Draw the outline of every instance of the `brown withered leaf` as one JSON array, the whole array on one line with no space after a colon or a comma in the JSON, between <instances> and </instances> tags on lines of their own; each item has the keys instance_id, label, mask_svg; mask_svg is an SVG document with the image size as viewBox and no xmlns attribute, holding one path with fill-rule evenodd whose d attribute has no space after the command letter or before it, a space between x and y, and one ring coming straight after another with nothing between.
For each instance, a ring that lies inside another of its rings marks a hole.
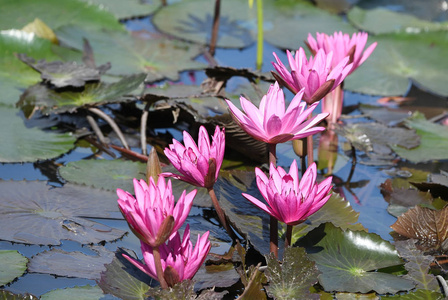
<instances>
[{"instance_id":1,"label":"brown withered leaf","mask_svg":"<svg viewBox=\"0 0 448 300\"><path fill-rule=\"evenodd\" d=\"M390 227L401 235L410 238L418 239L423 247L430 249L439 250L439 249L446 250L448 249L448 245L445 244L448 237L448 207L446 207L441 210L434 210L424 207L416 206L397 218L397 221Z\"/></svg>"}]
</instances>

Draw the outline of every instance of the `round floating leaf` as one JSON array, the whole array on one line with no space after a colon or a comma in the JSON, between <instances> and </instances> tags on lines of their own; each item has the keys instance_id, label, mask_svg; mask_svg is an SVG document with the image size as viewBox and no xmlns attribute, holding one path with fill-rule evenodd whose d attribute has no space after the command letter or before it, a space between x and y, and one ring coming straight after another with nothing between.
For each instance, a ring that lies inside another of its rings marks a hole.
<instances>
[{"instance_id":1,"label":"round floating leaf","mask_svg":"<svg viewBox=\"0 0 448 300\"><path fill-rule=\"evenodd\" d=\"M96 190L92 188L67 184L62 188L55 188L51 189L43 182L0 181L0 225L3 229L0 233L0 239L15 242L45 245L59 245L61 240L66 239L76 241L82 244L98 243L104 241L115 240L123 236L125 232L83 218L122 218L119 212L115 193L100 190Z\"/></svg>"},{"instance_id":2,"label":"round floating leaf","mask_svg":"<svg viewBox=\"0 0 448 300\"><path fill-rule=\"evenodd\" d=\"M164 7L154 15L153 21L157 28L162 31L178 38L202 44L208 44L210 41L213 22L214 8L214 1L202 0L190 0L177 3ZM238 48L244 48L254 42L252 29L255 27L255 11L251 12L245 0L228 0L221 1L219 29L217 43L217 47Z\"/></svg>"},{"instance_id":3,"label":"round floating leaf","mask_svg":"<svg viewBox=\"0 0 448 300\"><path fill-rule=\"evenodd\" d=\"M409 88L410 78L420 86L437 94L443 96L448 96L448 80L445 75L448 68L448 61L445 56L448 51L448 31L441 31L439 32L424 32L417 34L400 33L379 35L369 38L370 42L377 41L378 45L370 57L364 63L360 68L356 70L354 75L349 76L345 81L344 88L353 91L361 93L370 94L391 96L392 95L404 95Z\"/></svg>"},{"instance_id":4,"label":"round floating leaf","mask_svg":"<svg viewBox=\"0 0 448 300\"><path fill-rule=\"evenodd\" d=\"M415 130L421 138L420 146L414 149L407 149L397 146L392 147L395 152L401 157L415 163L437 160L448 159L448 131L446 126L436 124L426 120L422 115L416 114L410 119L405 121L405 125Z\"/></svg>"},{"instance_id":5,"label":"round floating leaf","mask_svg":"<svg viewBox=\"0 0 448 300\"><path fill-rule=\"evenodd\" d=\"M336 31L341 31L351 34L357 30L346 22L340 17L318 8L308 2L292 1L285 0L283 1L267 1L265 9L265 28L264 33L266 41L280 48L296 50L300 47L307 48L303 41L307 39L308 33L311 33L315 38L316 32L320 32L332 34Z\"/></svg>"},{"instance_id":6,"label":"round floating leaf","mask_svg":"<svg viewBox=\"0 0 448 300\"><path fill-rule=\"evenodd\" d=\"M19 277L26 271L28 259L20 254L17 250L0 250L0 261L2 261L2 266L0 269L0 287L12 281L16 278Z\"/></svg>"},{"instance_id":7,"label":"round floating leaf","mask_svg":"<svg viewBox=\"0 0 448 300\"><path fill-rule=\"evenodd\" d=\"M138 39L126 33L107 31L87 31L79 27L67 25L56 31L58 38L66 44L78 50L82 50L84 37L88 40L94 52L95 61L98 65L110 62L112 66L107 74L120 75L126 75L143 72L147 73L146 81L154 81L166 78L175 81L179 80L179 71L203 69L206 65L202 63L192 60L201 54L202 50L200 46L172 39L164 38L152 39L148 40ZM170 19L171 22L176 19Z\"/></svg>"},{"instance_id":8,"label":"round floating leaf","mask_svg":"<svg viewBox=\"0 0 448 300\"><path fill-rule=\"evenodd\" d=\"M76 286L72 288L68 288L60 289L53 290L44 294L39 298L42 300L58 300L62 299L67 300L80 300L78 299L87 300L97 300L101 299L104 295L102 291L98 286L93 286L87 285L85 286Z\"/></svg>"},{"instance_id":9,"label":"round floating leaf","mask_svg":"<svg viewBox=\"0 0 448 300\"><path fill-rule=\"evenodd\" d=\"M157 0L147 1L143 2L139 0L129 0L125 1L119 0L83 0L83 1L98 7L103 10L107 11L111 13L118 19L127 19L132 17L149 15L155 12L156 9L160 7L161 3Z\"/></svg>"},{"instance_id":10,"label":"round floating leaf","mask_svg":"<svg viewBox=\"0 0 448 300\"><path fill-rule=\"evenodd\" d=\"M56 51L67 56L72 56L74 52L71 50L62 48L53 44L49 41L37 37L33 34L18 30L0 31L0 88L2 91L0 98L0 103L4 103L12 106L18 101L21 93L21 89L29 85L34 84L40 81L40 75L18 59L14 53L23 53L35 59L60 60L60 57L56 55L54 51Z\"/></svg>"},{"instance_id":11,"label":"round floating leaf","mask_svg":"<svg viewBox=\"0 0 448 300\"><path fill-rule=\"evenodd\" d=\"M412 32L444 30L448 30L448 23L431 22L423 20L408 14L395 12L384 8L378 8L366 10L360 8L356 6L349 11L347 15L349 21L362 30L370 33L377 34L396 32L401 31Z\"/></svg>"},{"instance_id":12,"label":"round floating leaf","mask_svg":"<svg viewBox=\"0 0 448 300\"><path fill-rule=\"evenodd\" d=\"M414 292L411 292L407 294L388 296L382 296L381 299L390 299L411 300L438 300L447 299L439 292L427 290L420 289Z\"/></svg>"},{"instance_id":13,"label":"round floating leaf","mask_svg":"<svg viewBox=\"0 0 448 300\"><path fill-rule=\"evenodd\" d=\"M25 125L23 120L20 116L21 112L14 108L6 107L0 105L0 127L5 129L0 131L0 139L2 142L2 150L0 153L0 162L33 162L39 160L51 159L61 155L72 149L77 138L70 133L54 133L50 131L43 131L37 128L29 128Z\"/></svg>"},{"instance_id":14,"label":"round floating leaf","mask_svg":"<svg viewBox=\"0 0 448 300\"><path fill-rule=\"evenodd\" d=\"M142 163L129 161L117 160L82 160L80 161L71 162L64 166L60 167L58 171L61 177L70 182L78 184L82 184L115 192L118 187L133 194L134 190L133 183L133 178L141 179L145 178L146 169L146 165Z\"/></svg>"},{"instance_id":15,"label":"round floating leaf","mask_svg":"<svg viewBox=\"0 0 448 300\"><path fill-rule=\"evenodd\" d=\"M59 92L41 84L34 85L27 89L22 95L17 105L26 111L30 110L30 108L37 107L41 109L43 113L47 114L51 112L61 113L70 112L74 112L78 108L85 106L92 106L114 102L121 102L133 99L125 96L131 94L145 80L146 74L135 74L123 78L117 82L111 83L90 83L85 85L84 90L80 92L76 91L67 91Z\"/></svg>"},{"instance_id":16,"label":"round floating leaf","mask_svg":"<svg viewBox=\"0 0 448 300\"><path fill-rule=\"evenodd\" d=\"M33 0L23 0L19 1L11 0L2 0L2 9L0 15L0 29L19 29L32 22L35 18L39 18L51 28L55 29L60 26L68 23L77 24L81 24L87 28L108 28L118 30L124 30L123 26L117 21L113 15L98 7L78 0L67 0L63 1L55 0L47 0L37 2Z\"/></svg>"},{"instance_id":17,"label":"round floating leaf","mask_svg":"<svg viewBox=\"0 0 448 300\"><path fill-rule=\"evenodd\" d=\"M28 265L28 272L50 274L60 276L84 278L94 280L99 280L101 272L105 270L105 265L111 262L114 256L114 252L109 251L101 246L94 246L89 248L98 254L96 255L88 255L78 251L71 252L67 252L60 249L52 249L38 254L32 257Z\"/></svg>"},{"instance_id":18,"label":"round floating leaf","mask_svg":"<svg viewBox=\"0 0 448 300\"><path fill-rule=\"evenodd\" d=\"M308 233L299 243L299 244L307 249L310 259L315 261L318 268L322 273L319 277L319 281L326 291L338 291L367 293L373 290L380 294L387 293L395 293L412 289L415 285L410 281L390 274L379 272L375 272L375 270L398 265L403 263L393 246L389 242L382 240L380 236L362 231L341 230L330 223L326 223Z\"/></svg>"}]
</instances>

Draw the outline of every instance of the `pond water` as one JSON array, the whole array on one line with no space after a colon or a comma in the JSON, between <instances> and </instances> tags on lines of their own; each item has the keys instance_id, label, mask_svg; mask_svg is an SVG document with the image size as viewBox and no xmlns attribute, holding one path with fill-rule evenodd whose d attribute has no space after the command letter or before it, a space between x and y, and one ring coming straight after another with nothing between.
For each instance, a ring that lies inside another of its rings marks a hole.
<instances>
[{"instance_id":1,"label":"pond water","mask_svg":"<svg viewBox=\"0 0 448 300\"><path fill-rule=\"evenodd\" d=\"M352 165L353 159L347 140L340 135L337 159L333 171L335 189L347 200L355 211L359 213L359 221L369 232L377 234L387 241L392 241L390 226L398 219L387 212L389 204L384 199L380 187L391 175L394 171L407 167L424 170L433 173L437 173L441 170L448 170L448 162L444 160L429 163L413 164L397 159L394 164L374 166L363 163L362 153L357 150L358 162ZM66 183L57 171L58 167L69 163L91 158L97 153L95 147L77 145L73 150L55 159L33 163L0 163L0 176L2 180L25 181L43 181L56 188L61 187ZM95 280L57 276L35 273L27 273L9 284L2 288L15 293L29 293L36 296L40 296L52 290L62 288L96 284ZM220 66L255 69L255 59L257 50L256 43L243 49L226 49L218 48L215 55L215 59ZM5 241L0 241L0 250L16 250L26 257L31 258L39 253L53 249L61 249L65 251L79 251L88 255L97 255L90 248L77 242L64 240L60 246L49 246L27 245ZM350 109L350 116L354 117L362 113L357 107L361 104L376 104L381 97L346 91L343 104ZM115 251L120 247L134 250L141 259L139 240L132 234L127 234L122 238L113 242L108 242L103 245L107 250ZM151 18L142 18L126 21L127 30L137 32L141 35L157 32L151 22ZM276 47L266 42L264 42L264 62L262 68L262 72L269 72L274 69L270 63L273 59L272 52L276 52L282 61L286 61L286 55ZM289 166L292 159L299 159L293 151L291 142L278 145L278 164L285 167ZM204 71L189 71L180 73L179 83L189 85L193 84L198 85L207 78ZM194 207L189 215L200 216L208 221L215 231L224 233L223 229L216 225L216 220L209 220L207 209ZM124 220L102 219L92 219L90 220L125 231L129 228ZM224 254L231 244L224 242L216 242L211 251L218 254ZM157 129L157 133L168 132L177 139L181 139L181 131L185 126L179 128ZM227 89L232 91L246 80L235 76L227 82ZM197 57L196 61L208 64L207 59L202 55ZM408 90L416 95L419 91L409 83ZM108 160L113 158L102 152L101 157ZM133 152L140 152L140 147L132 147ZM432 94L419 94L419 99L423 98ZM291 99L293 94L286 92L287 98ZM351 123L353 119L347 118L343 122ZM111 150L117 156L122 155L117 151ZM103 299L116 299L109 295ZM315 158L319 154L315 146ZM318 144L319 135L315 139Z\"/></svg>"}]
</instances>

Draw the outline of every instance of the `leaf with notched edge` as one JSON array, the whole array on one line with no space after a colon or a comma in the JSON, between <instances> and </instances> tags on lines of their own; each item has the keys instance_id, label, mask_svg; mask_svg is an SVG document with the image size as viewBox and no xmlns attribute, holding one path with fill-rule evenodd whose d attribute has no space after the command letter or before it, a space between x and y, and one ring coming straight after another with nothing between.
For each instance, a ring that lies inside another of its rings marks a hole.
<instances>
[{"instance_id":1,"label":"leaf with notched edge","mask_svg":"<svg viewBox=\"0 0 448 300\"><path fill-rule=\"evenodd\" d=\"M423 207L417 206L400 216L394 224L389 226L399 234L406 237L418 239L423 247L433 249L440 250L438 249L446 250L448 249L448 245L445 245L448 237L448 206L438 211Z\"/></svg>"}]
</instances>

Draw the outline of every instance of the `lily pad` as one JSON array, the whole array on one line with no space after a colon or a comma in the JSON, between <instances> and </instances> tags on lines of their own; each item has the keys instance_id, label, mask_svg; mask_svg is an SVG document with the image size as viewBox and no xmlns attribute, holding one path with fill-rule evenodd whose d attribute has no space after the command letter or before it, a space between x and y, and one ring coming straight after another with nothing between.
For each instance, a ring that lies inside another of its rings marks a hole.
<instances>
[{"instance_id":1,"label":"lily pad","mask_svg":"<svg viewBox=\"0 0 448 300\"><path fill-rule=\"evenodd\" d=\"M314 37L317 32L332 34L336 31L341 31L351 34L357 30L338 16L316 7L307 1L293 1L285 0L283 1L267 1L266 5L264 9L265 15L264 33L266 41L280 48L293 50L297 50L300 47L306 48L304 42L310 32ZM288 29L288 34L285 33L285 29Z\"/></svg>"},{"instance_id":2,"label":"lily pad","mask_svg":"<svg viewBox=\"0 0 448 300\"><path fill-rule=\"evenodd\" d=\"M213 23L214 7L214 1L202 0L190 0L176 3L164 7L154 15L153 21L157 28L163 32L181 39L207 45L210 41ZM220 12L219 30L217 42L217 47L236 48L243 48L250 45L254 42L253 33L255 26L255 21L254 14L250 12L247 1L241 0L228 0L221 1Z\"/></svg>"},{"instance_id":3,"label":"lily pad","mask_svg":"<svg viewBox=\"0 0 448 300\"><path fill-rule=\"evenodd\" d=\"M22 113L18 110L13 108L0 105L0 127L8 130L1 130L0 135L0 139L2 142L2 150L0 154L0 162L33 162L39 160L51 159L59 156L67 152L73 148L76 140L75 136L69 133L57 133L49 131L44 131L34 127L30 128L25 125L23 120L20 116Z\"/></svg>"},{"instance_id":4,"label":"lily pad","mask_svg":"<svg viewBox=\"0 0 448 300\"><path fill-rule=\"evenodd\" d=\"M206 288L217 287L229 287L236 283L240 280L240 276L235 269L233 263L223 263L225 264L213 265L202 265L197 272L193 278L195 283L194 287L196 291L197 290L202 290Z\"/></svg>"},{"instance_id":5,"label":"lily pad","mask_svg":"<svg viewBox=\"0 0 448 300\"><path fill-rule=\"evenodd\" d=\"M50 274L60 276L84 278L94 280L99 280L101 272L105 271L105 265L111 262L114 256L114 252L109 251L101 246L94 246L88 249L95 251L96 255L88 255L78 251L69 252L59 249L52 249L38 254L32 257L28 265L28 271L34 273L39 273Z\"/></svg>"},{"instance_id":6,"label":"lily pad","mask_svg":"<svg viewBox=\"0 0 448 300\"><path fill-rule=\"evenodd\" d=\"M269 280L269 284L267 287L268 294L275 299L320 299L319 294L310 294L310 287L314 285L318 281L317 277L319 273L313 261L309 260L304 249L299 247L291 247L284 250L283 263L280 265L277 258L276 259L272 253L267 257L267 277Z\"/></svg>"},{"instance_id":7,"label":"lily pad","mask_svg":"<svg viewBox=\"0 0 448 300\"><path fill-rule=\"evenodd\" d=\"M39 298L42 300L58 300L62 299L69 300L77 300L81 299L86 300L100 300L104 295L102 291L98 286L93 286L87 285L85 286L77 286L70 288L59 289L53 290L44 294Z\"/></svg>"},{"instance_id":8,"label":"lily pad","mask_svg":"<svg viewBox=\"0 0 448 300\"><path fill-rule=\"evenodd\" d=\"M434 93L443 96L448 96L448 78L444 75L448 65L448 60L445 59L448 48L448 31L440 31L438 32L423 32L418 34L404 33L387 34L379 35L369 38L369 40L378 42L378 45L372 54L356 72L356 76L349 76L345 81L344 88L353 91L360 93L389 96L404 95L409 90L410 79L421 87Z\"/></svg>"},{"instance_id":9,"label":"lily pad","mask_svg":"<svg viewBox=\"0 0 448 300\"><path fill-rule=\"evenodd\" d=\"M364 104L361 104L359 108L364 115L371 119L381 123L387 126L395 126L402 122L410 116L410 112L403 108L394 108L384 107L372 106Z\"/></svg>"},{"instance_id":10,"label":"lily pad","mask_svg":"<svg viewBox=\"0 0 448 300\"><path fill-rule=\"evenodd\" d=\"M425 249L448 250L447 240L448 238L448 225L447 221L448 217L448 207L446 207L441 210L435 210L424 207L417 206L409 210L404 214L398 217L397 221L390 226L397 233L408 238L419 239L421 247Z\"/></svg>"},{"instance_id":11,"label":"lily pad","mask_svg":"<svg viewBox=\"0 0 448 300\"><path fill-rule=\"evenodd\" d=\"M203 51L200 46L164 37L150 40L138 39L126 33L107 31L88 31L79 27L68 25L62 27L56 31L59 40L65 44L81 51L83 47L83 38L87 39L92 47L96 64L104 64L110 62L112 66L108 74L117 75L127 75L143 72L147 74L146 81L151 82L163 79L167 79L175 81L180 79L178 72L188 70L196 70L206 68L205 64L192 60L200 55ZM171 22L175 19L170 19Z\"/></svg>"},{"instance_id":12,"label":"lily pad","mask_svg":"<svg viewBox=\"0 0 448 300\"><path fill-rule=\"evenodd\" d=\"M40 81L40 75L31 69L17 58L14 53L24 53L36 59L58 60L62 59L54 52L56 51L69 57L73 57L73 51L68 49L64 49L53 44L49 41L39 38L33 34L18 30L0 31L0 88L2 91L0 98L0 102L12 106L18 101L23 88Z\"/></svg>"},{"instance_id":13,"label":"lily pad","mask_svg":"<svg viewBox=\"0 0 448 300\"><path fill-rule=\"evenodd\" d=\"M78 87L83 87L88 81L99 81L103 67L98 68L91 68L85 65L79 64L79 65L75 62L67 62L57 61L47 62L44 60L39 60L37 63L33 58L29 57L25 54L18 54L18 58L23 62L40 73L43 80L52 84L57 88L61 88L69 86Z\"/></svg>"},{"instance_id":14,"label":"lily pad","mask_svg":"<svg viewBox=\"0 0 448 300\"><path fill-rule=\"evenodd\" d=\"M72 91L67 91L59 92L41 84L34 85L27 89L21 97L17 105L25 111L29 111L34 107L40 108L44 114L48 114L52 112L58 113L75 112L78 108L86 106L94 106L106 103L129 101L135 99L132 97L125 97L134 91L145 79L146 74L138 74L125 77L117 82L108 84L104 83L91 83L87 84L82 92Z\"/></svg>"},{"instance_id":15,"label":"lily pad","mask_svg":"<svg viewBox=\"0 0 448 300\"><path fill-rule=\"evenodd\" d=\"M304 238L300 240L299 245L305 247L310 258L316 262L318 268L322 273L319 277L319 281L326 291L338 291L367 293L373 290L380 294L387 293L396 293L399 291L407 291L413 288L414 284L410 281L391 274L375 271L379 269L403 264L396 251L390 243L381 239L381 237L375 234L362 231L341 230L330 223L326 223L315 229L309 233Z\"/></svg>"},{"instance_id":16,"label":"lily pad","mask_svg":"<svg viewBox=\"0 0 448 300\"><path fill-rule=\"evenodd\" d=\"M25 271L26 272L28 259L20 254L17 250L0 250L0 261L2 261L2 267L0 270L0 286L7 284L12 281L16 278L22 276Z\"/></svg>"},{"instance_id":17,"label":"lily pad","mask_svg":"<svg viewBox=\"0 0 448 300\"><path fill-rule=\"evenodd\" d=\"M45 245L59 245L63 239L73 240L83 244L98 243L104 241L115 240L123 236L125 232L85 219L86 218L122 218L118 210L115 193L67 184L62 188L51 189L43 182L0 181L0 188L2 192L0 196L0 227L4 229L0 233L0 239L21 243Z\"/></svg>"},{"instance_id":18,"label":"lily pad","mask_svg":"<svg viewBox=\"0 0 448 300\"><path fill-rule=\"evenodd\" d=\"M19 29L30 23L37 17L47 24L50 28L54 29L68 23L81 24L87 28L91 29L96 28L107 28L124 31L124 27L118 22L112 14L101 9L97 6L91 5L85 2L74 0L61 1L55 0L47 0L38 2L31 0L21 0L20 3L14 0L4 0L2 3L2 9L0 15L0 29Z\"/></svg>"},{"instance_id":19,"label":"lily pad","mask_svg":"<svg viewBox=\"0 0 448 300\"><path fill-rule=\"evenodd\" d=\"M417 291L402 295L397 295L389 296L391 295L386 296L382 296L381 299L390 299L411 300L438 300L447 299L439 292L428 290L419 289Z\"/></svg>"},{"instance_id":20,"label":"lily pad","mask_svg":"<svg viewBox=\"0 0 448 300\"><path fill-rule=\"evenodd\" d=\"M421 114L416 114L410 119L405 121L405 125L415 130L421 138L420 146L414 149L406 149L398 146L394 146L393 149L399 156L408 160L414 163L417 163L435 160L448 159L448 141L448 131L446 126L436 124L426 120Z\"/></svg>"},{"instance_id":21,"label":"lily pad","mask_svg":"<svg viewBox=\"0 0 448 300\"><path fill-rule=\"evenodd\" d=\"M396 12L382 7L366 10L356 6L349 11L347 15L349 21L362 30L370 33L377 34L396 32L400 31L409 32L433 31L442 30L448 30L448 22L442 22L444 23L426 21L402 12ZM377 21L381 19L381 22Z\"/></svg>"},{"instance_id":22,"label":"lily pad","mask_svg":"<svg viewBox=\"0 0 448 300\"><path fill-rule=\"evenodd\" d=\"M27 293L25 294L15 294L9 291L4 290L0 290L0 299L3 300L35 300L39 299L39 298L33 295Z\"/></svg>"},{"instance_id":23,"label":"lily pad","mask_svg":"<svg viewBox=\"0 0 448 300\"><path fill-rule=\"evenodd\" d=\"M66 166L63 166L58 169L60 176L69 182L95 187L115 192L117 188L134 193L133 181L133 178L141 179L145 177L146 169L146 165L142 163L129 161L117 160L82 160L68 163Z\"/></svg>"},{"instance_id":24,"label":"lily pad","mask_svg":"<svg viewBox=\"0 0 448 300\"><path fill-rule=\"evenodd\" d=\"M160 1L156 0L152 0L143 2L139 0L129 0L125 1L119 0L83 0L83 1L95 6L97 6L102 10L108 11L114 15L118 19L127 19L133 17L137 17L149 15L155 12L161 5Z\"/></svg>"}]
</instances>

